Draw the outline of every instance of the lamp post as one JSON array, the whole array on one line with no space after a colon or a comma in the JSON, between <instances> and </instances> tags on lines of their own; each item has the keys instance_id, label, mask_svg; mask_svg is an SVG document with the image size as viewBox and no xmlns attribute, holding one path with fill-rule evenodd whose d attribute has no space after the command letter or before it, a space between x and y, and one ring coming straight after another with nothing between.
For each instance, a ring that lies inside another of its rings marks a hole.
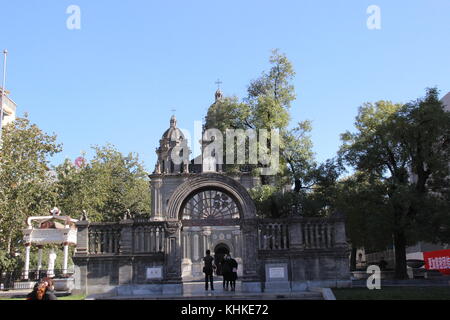
<instances>
[{"instance_id":1,"label":"lamp post","mask_svg":"<svg viewBox=\"0 0 450 320\"><path fill-rule=\"evenodd\" d=\"M6 83L6 70L7 56L8 52L6 48L3 52L4 56L3 73L2 91L1 93L0 112L0 143L1 141L2 135L2 131L3 113L3 105L6 94L6 87L5 89Z\"/></svg>"}]
</instances>

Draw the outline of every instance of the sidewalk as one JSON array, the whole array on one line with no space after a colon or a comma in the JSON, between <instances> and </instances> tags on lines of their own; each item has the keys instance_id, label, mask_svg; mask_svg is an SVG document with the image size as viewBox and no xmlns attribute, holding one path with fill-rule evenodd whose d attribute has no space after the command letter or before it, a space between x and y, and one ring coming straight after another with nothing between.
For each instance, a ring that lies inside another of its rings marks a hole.
<instances>
[{"instance_id":1,"label":"sidewalk","mask_svg":"<svg viewBox=\"0 0 450 320\"><path fill-rule=\"evenodd\" d=\"M183 288L183 294L177 295L154 295L139 296L135 295L131 296L109 296L95 295L89 296L85 299L94 300L231 300L235 299L244 300L272 300L276 299L295 300L323 300L321 293L308 291L302 292L290 292L268 293L259 292L251 293L241 292L241 284L238 280L236 284L236 291L223 291L222 281L214 281L214 291L209 290L205 291L204 282L192 282L184 283Z\"/></svg>"}]
</instances>

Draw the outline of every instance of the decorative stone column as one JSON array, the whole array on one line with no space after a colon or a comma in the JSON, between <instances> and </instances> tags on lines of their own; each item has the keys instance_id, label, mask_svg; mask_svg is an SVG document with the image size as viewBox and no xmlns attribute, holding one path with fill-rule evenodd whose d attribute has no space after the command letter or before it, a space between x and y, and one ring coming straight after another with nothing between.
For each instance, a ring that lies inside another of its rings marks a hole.
<instances>
[{"instance_id":1,"label":"decorative stone column","mask_svg":"<svg viewBox=\"0 0 450 320\"><path fill-rule=\"evenodd\" d=\"M42 269L42 253L43 255L42 245L37 246L38 248L38 264L37 268L38 272Z\"/></svg>"},{"instance_id":2,"label":"decorative stone column","mask_svg":"<svg viewBox=\"0 0 450 320\"><path fill-rule=\"evenodd\" d=\"M163 289L163 294L182 294L183 290L182 280L181 259L182 254L181 247L181 222L177 221L167 221L166 224L165 232L167 236L167 243L165 252L166 254L166 259L164 280Z\"/></svg>"},{"instance_id":3,"label":"decorative stone column","mask_svg":"<svg viewBox=\"0 0 450 320\"><path fill-rule=\"evenodd\" d=\"M297 219L291 221L288 226L289 230L289 241L290 249L297 250L303 250L305 246L304 246L302 230L302 220L297 220Z\"/></svg>"},{"instance_id":4,"label":"decorative stone column","mask_svg":"<svg viewBox=\"0 0 450 320\"><path fill-rule=\"evenodd\" d=\"M25 262L23 278L24 280L28 280L29 278L29 273L30 255L31 243L26 243L25 246Z\"/></svg>"},{"instance_id":5,"label":"decorative stone column","mask_svg":"<svg viewBox=\"0 0 450 320\"><path fill-rule=\"evenodd\" d=\"M182 246L182 277L188 276L191 275L192 267L192 262L190 254L190 250L188 246L192 243L189 241L190 237L190 233L185 229L183 233L181 234L180 239L180 246Z\"/></svg>"},{"instance_id":6,"label":"decorative stone column","mask_svg":"<svg viewBox=\"0 0 450 320\"><path fill-rule=\"evenodd\" d=\"M77 244L75 252L75 257L86 256L89 252L89 221L85 220L81 221L76 222L77 232Z\"/></svg>"},{"instance_id":7,"label":"decorative stone column","mask_svg":"<svg viewBox=\"0 0 450 320\"><path fill-rule=\"evenodd\" d=\"M54 273L55 261L57 257L57 255L52 249L49 254L48 263L48 267L47 274L49 277L54 276Z\"/></svg>"},{"instance_id":8,"label":"decorative stone column","mask_svg":"<svg viewBox=\"0 0 450 320\"><path fill-rule=\"evenodd\" d=\"M131 219L121 220L120 223L121 229L120 234L120 238L119 251L121 255L133 255L133 226L134 220ZM129 285L133 283L133 258L129 259L120 260L119 265L119 275L118 277L119 285Z\"/></svg>"},{"instance_id":9,"label":"decorative stone column","mask_svg":"<svg viewBox=\"0 0 450 320\"><path fill-rule=\"evenodd\" d=\"M64 242L63 245L63 255L64 253L63 262L63 273L64 275L67 274L68 260L68 256L69 250L68 252L69 247L67 242Z\"/></svg>"},{"instance_id":10,"label":"decorative stone column","mask_svg":"<svg viewBox=\"0 0 450 320\"><path fill-rule=\"evenodd\" d=\"M152 201L151 211L152 213L151 220L156 221L161 221L163 220L162 213L162 198L161 191L162 181L161 177L157 176L151 176L151 203Z\"/></svg>"},{"instance_id":11,"label":"decorative stone column","mask_svg":"<svg viewBox=\"0 0 450 320\"><path fill-rule=\"evenodd\" d=\"M258 257L257 253L258 249L258 237L257 224L255 219L243 220L241 225L243 248L242 256L243 262L242 292L261 292L261 278L260 273L258 269Z\"/></svg>"},{"instance_id":12,"label":"decorative stone column","mask_svg":"<svg viewBox=\"0 0 450 320\"><path fill-rule=\"evenodd\" d=\"M346 248L348 247L347 238L346 240L345 221L343 215L339 213L335 213L334 216L334 247L337 248Z\"/></svg>"},{"instance_id":13,"label":"decorative stone column","mask_svg":"<svg viewBox=\"0 0 450 320\"><path fill-rule=\"evenodd\" d=\"M212 233L211 228L212 227L206 226L204 227L202 227L203 233L202 231L203 238L203 242L204 246L202 254L204 255L206 254L206 250L211 250L210 245L211 247L210 238Z\"/></svg>"},{"instance_id":14,"label":"decorative stone column","mask_svg":"<svg viewBox=\"0 0 450 320\"><path fill-rule=\"evenodd\" d=\"M83 294L87 295L89 293L88 282L88 265L89 257L88 259L89 249L89 220L83 220L76 222L77 231L77 243L74 254L73 259L75 266L75 270L74 277L75 287L73 291L72 290L73 294Z\"/></svg>"}]
</instances>

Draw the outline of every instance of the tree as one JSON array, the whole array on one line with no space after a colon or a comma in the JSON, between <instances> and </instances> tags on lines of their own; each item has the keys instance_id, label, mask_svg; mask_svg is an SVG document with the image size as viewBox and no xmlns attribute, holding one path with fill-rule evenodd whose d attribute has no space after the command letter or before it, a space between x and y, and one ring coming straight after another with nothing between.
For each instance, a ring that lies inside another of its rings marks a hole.
<instances>
[{"instance_id":1,"label":"tree","mask_svg":"<svg viewBox=\"0 0 450 320\"><path fill-rule=\"evenodd\" d=\"M438 98L438 89L428 89L425 97L405 105L382 101L373 104L369 103L360 108L355 125L357 129L356 133L345 132L342 136L343 144L340 151L342 158L370 181L377 181L383 185L378 190L378 199L384 199L382 222L387 224L393 235L396 259L396 278L406 278L406 246L421 239L431 239L436 241L448 239L449 226L441 224L448 220L448 179L442 178L450 176L449 168L450 114L444 110ZM434 236L428 236L433 228L435 232L431 232Z\"/></svg>"},{"instance_id":2,"label":"tree","mask_svg":"<svg viewBox=\"0 0 450 320\"><path fill-rule=\"evenodd\" d=\"M15 246L22 236L21 231L27 217L44 212L56 204L56 195L53 188L54 178L49 167L49 157L61 151L61 145L56 143L56 135L49 135L45 133L34 124L31 124L26 114L24 118L18 118L13 122L3 127L0 160L0 248L8 253L12 253Z\"/></svg>"},{"instance_id":3,"label":"tree","mask_svg":"<svg viewBox=\"0 0 450 320\"><path fill-rule=\"evenodd\" d=\"M269 61L271 65L269 72L263 72L261 76L250 83L247 90L248 94L246 98L240 103L237 97L226 97L215 102L209 109L205 121L205 128L216 128L220 130L229 129L281 129L286 128L289 123L289 109L292 103L295 99L294 87L291 82L295 74L292 64L284 54L280 54L278 50L273 50Z\"/></svg>"},{"instance_id":4,"label":"tree","mask_svg":"<svg viewBox=\"0 0 450 320\"><path fill-rule=\"evenodd\" d=\"M62 164L56 167L57 177L56 187L58 192L59 206L64 213L71 216L76 217L80 216L83 210L88 212L90 221L102 221L102 214L99 210L107 197L107 190L101 175L93 169L90 163L84 163L78 168L71 160L66 159Z\"/></svg>"},{"instance_id":5,"label":"tree","mask_svg":"<svg viewBox=\"0 0 450 320\"><path fill-rule=\"evenodd\" d=\"M119 220L128 209L131 213L148 214L150 210L150 203L149 180L142 164L139 160L138 155L131 153L126 156L122 155L114 146L108 144L102 147L94 146L95 156L91 161L85 163L80 167L76 167L71 161L67 160L61 165L57 167L58 186L61 208L66 212L80 215L83 210L87 210L90 221L104 221Z\"/></svg>"},{"instance_id":6,"label":"tree","mask_svg":"<svg viewBox=\"0 0 450 320\"><path fill-rule=\"evenodd\" d=\"M274 130L279 130L281 134L281 140L285 137L298 132L288 132L287 128L290 119L289 110L292 102L295 98L294 87L291 82L295 74L291 63L284 54L280 54L278 50L273 50L270 59L271 69L267 72L263 72L261 76L250 83L248 87L248 96L240 102L237 97L227 97L216 101L209 109L205 121L205 129L215 128L220 130L225 137L226 129L256 129L254 130L266 129L269 133ZM229 165L225 166L225 170L229 172L241 171L248 171L250 167L255 173L260 165L257 166L246 163L243 165ZM281 158L278 175L282 175L286 173L286 162ZM262 150L270 147L272 142L269 137L266 145L261 144L261 141L258 142L258 153ZM226 148L236 147L236 141L233 146L226 146ZM248 145L246 145L246 153L248 153ZM303 125L307 126L306 121ZM283 141L279 142L282 146Z\"/></svg>"},{"instance_id":7,"label":"tree","mask_svg":"<svg viewBox=\"0 0 450 320\"><path fill-rule=\"evenodd\" d=\"M251 117L251 110L249 105L239 101L237 97L225 97L222 99L218 100L213 104L210 107L205 118L205 129L214 128L219 130L223 133L225 133L226 129L249 129L253 127L249 120Z\"/></svg>"},{"instance_id":8,"label":"tree","mask_svg":"<svg viewBox=\"0 0 450 320\"><path fill-rule=\"evenodd\" d=\"M314 155L312 149L312 142L310 137L308 134L311 130L311 125L310 121L304 121L299 123L296 127L291 130L283 132L282 137L281 155L286 164L287 176L291 178L290 182L294 184L294 191L299 192L303 189L309 189L313 184L312 172L316 165L313 160Z\"/></svg>"},{"instance_id":9,"label":"tree","mask_svg":"<svg viewBox=\"0 0 450 320\"><path fill-rule=\"evenodd\" d=\"M362 172L357 172L352 175L342 179L337 182L334 197L333 207L341 212L345 213L346 221L346 231L352 247L351 266L352 271L356 269L356 252L357 248L364 247L368 251L378 251L385 250L388 246L392 245L392 237L387 235L393 235L392 223L388 220L391 219L391 214L387 214L390 209L386 193L386 187L383 182Z\"/></svg>"}]
</instances>

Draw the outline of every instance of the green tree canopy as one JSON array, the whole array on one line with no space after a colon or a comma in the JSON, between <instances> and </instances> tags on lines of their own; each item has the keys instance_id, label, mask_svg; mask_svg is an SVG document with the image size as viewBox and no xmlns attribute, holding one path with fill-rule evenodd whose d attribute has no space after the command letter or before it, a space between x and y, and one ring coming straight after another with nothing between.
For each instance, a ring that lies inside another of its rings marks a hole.
<instances>
[{"instance_id":1,"label":"green tree canopy","mask_svg":"<svg viewBox=\"0 0 450 320\"><path fill-rule=\"evenodd\" d=\"M342 135L343 144L340 151L343 160L356 169L358 173L365 176L364 181L376 182L379 187L370 189L361 184L355 190L354 196L364 195L364 189L378 193L373 196L379 201L383 198L383 215L376 219L376 225L387 224L386 229L391 231L394 241L396 257L396 277L406 278L406 246L419 240L449 241L448 186L449 166L450 114L445 111L438 97L438 90L433 88L427 90L425 97L404 105L383 101L372 104L366 104L360 108L355 124L357 131L353 133L347 132ZM368 211L359 210L359 214L365 217L369 216Z\"/></svg>"},{"instance_id":2,"label":"green tree canopy","mask_svg":"<svg viewBox=\"0 0 450 320\"><path fill-rule=\"evenodd\" d=\"M18 118L13 122L3 127L0 156L0 251L11 253L22 236L21 232L27 217L46 211L57 203L57 199L53 187L54 179L49 166L49 158L55 154L61 151L61 145L56 142L56 135L49 135L30 122L26 114L24 118Z\"/></svg>"},{"instance_id":3,"label":"green tree canopy","mask_svg":"<svg viewBox=\"0 0 450 320\"><path fill-rule=\"evenodd\" d=\"M305 164L310 164L312 156L311 149L312 145L307 134L310 130L310 123L306 121L299 123L297 127L288 130L290 118L289 111L292 103L295 99L295 91L292 82L296 73L287 56L274 49L269 61L271 66L269 71L263 73L249 84L246 97L241 101L236 97L227 97L217 100L209 109L205 121L205 129L217 128L225 135L227 129L254 129L258 130L265 129L269 131L279 130L281 155L279 170L277 174L279 179L278 184L291 183L295 180L299 181L299 177L306 168L302 169L300 167ZM253 172L258 172L257 168L262 166L253 166L246 163L242 165L225 165L226 172L245 171L253 168ZM258 141L258 152L270 147L272 143L270 138L265 145ZM226 146L226 148L236 147L237 141L231 146ZM249 151L250 146L246 145L246 155ZM290 174L295 175L295 179L286 176ZM291 165L287 169L287 157ZM272 183L274 179L266 179L268 183Z\"/></svg>"},{"instance_id":4,"label":"green tree canopy","mask_svg":"<svg viewBox=\"0 0 450 320\"><path fill-rule=\"evenodd\" d=\"M114 146L108 144L102 147L94 146L95 155L91 161L85 161L82 166L77 167L69 159L56 168L58 180L57 186L59 193L60 205L63 210L74 215L80 215L83 210L87 210L90 221L115 221L121 218L126 210L130 210L131 213L148 214L150 210L150 203L149 180L142 164L139 160L138 155L131 153L126 156L122 155Z\"/></svg>"}]
</instances>

